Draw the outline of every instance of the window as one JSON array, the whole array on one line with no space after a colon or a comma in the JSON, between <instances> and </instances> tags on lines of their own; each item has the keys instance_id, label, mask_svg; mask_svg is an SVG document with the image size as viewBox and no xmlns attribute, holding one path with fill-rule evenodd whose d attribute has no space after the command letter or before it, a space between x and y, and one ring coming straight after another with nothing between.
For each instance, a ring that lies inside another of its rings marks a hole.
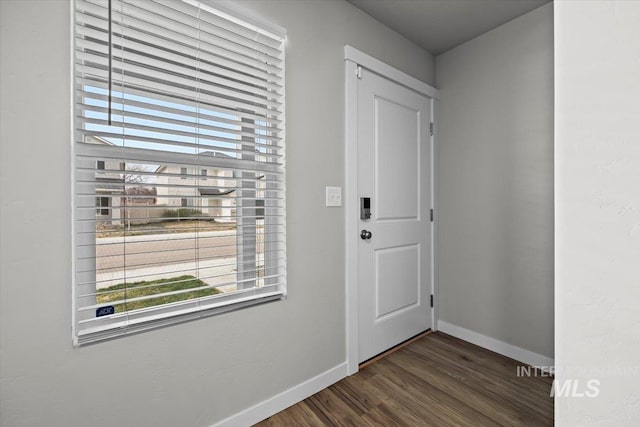
<instances>
[{"instance_id":1,"label":"window","mask_svg":"<svg viewBox=\"0 0 640 427\"><path fill-rule=\"evenodd\" d=\"M97 197L96 200L96 214L102 216L108 216L109 214L109 198L107 197Z\"/></svg>"},{"instance_id":2,"label":"window","mask_svg":"<svg viewBox=\"0 0 640 427\"><path fill-rule=\"evenodd\" d=\"M284 122L284 31L272 25L241 18L237 12L190 0L166 2L142 2L134 0L76 0L74 42L75 137L74 144L74 244L75 248L73 293L74 343L83 344L285 297L286 293Z\"/></svg>"}]
</instances>

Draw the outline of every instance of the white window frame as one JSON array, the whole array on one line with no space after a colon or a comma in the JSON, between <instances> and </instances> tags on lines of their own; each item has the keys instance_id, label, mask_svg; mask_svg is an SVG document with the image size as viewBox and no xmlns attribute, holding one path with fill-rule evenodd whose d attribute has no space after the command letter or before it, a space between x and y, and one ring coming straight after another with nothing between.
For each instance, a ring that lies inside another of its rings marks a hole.
<instances>
[{"instance_id":1,"label":"white window frame","mask_svg":"<svg viewBox=\"0 0 640 427\"><path fill-rule=\"evenodd\" d=\"M148 314L131 320L115 319L112 326L100 327L93 331L79 328L77 291L78 281L76 274L76 262L79 250L76 240L77 227L76 197L76 180L75 175L72 179L73 194L72 227L74 237L73 254L72 306L73 334L73 342L75 346L83 345L185 321L226 312L286 297L286 259L283 266L283 286L272 292L260 292L256 289L249 289L227 295L219 295L206 301L199 301L196 308L192 299L148 309ZM286 38L286 30L266 22L235 5L223 5L205 0L200 0L203 9L213 11L219 16L232 22L254 27ZM77 164L77 156L89 153L94 156L104 155L105 159L112 155L108 147L87 147L72 140L72 164L74 172ZM141 154L138 149L129 150L125 148L121 151L128 153L125 161L136 161L139 154L143 156L137 160L152 161L155 156L151 153ZM211 161L206 167L234 168L238 161L220 158ZM191 163L187 156L176 154L171 156L174 165L190 165L196 172L201 166ZM243 248L239 245L237 259L239 281L242 268ZM170 163L167 156L160 156L155 159L160 164ZM72 42L72 69L75 70L75 48ZM72 2L72 27L74 24L75 2ZM238 213L242 212L242 205L238 200L238 206L233 208ZM207 175L198 176L197 172L193 178L207 180ZM182 0L188 4L196 4L195 0ZM242 217L238 217L238 227L242 226ZM283 231L281 241L286 243L286 236ZM75 103L73 108L74 116L78 113ZM74 134L78 126L74 120L73 127ZM280 218L284 224L286 220L284 213ZM125 312L122 317L129 317L129 312ZM75 29L72 33L72 38L75 42ZM281 117L284 130L284 113ZM255 259L255 246L252 255ZM282 170L284 183L284 170ZM264 229L268 227L267 221ZM206 168L201 170L206 172Z\"/></svg>"}]
</instances>

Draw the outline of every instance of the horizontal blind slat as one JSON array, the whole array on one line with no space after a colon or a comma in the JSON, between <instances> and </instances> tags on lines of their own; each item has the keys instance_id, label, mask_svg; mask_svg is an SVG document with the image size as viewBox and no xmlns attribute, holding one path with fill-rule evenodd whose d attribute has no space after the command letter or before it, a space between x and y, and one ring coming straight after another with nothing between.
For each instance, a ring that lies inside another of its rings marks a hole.
<instances>
[{"instance_id":1,"label":"horizontal blind slat","mask_svg":"<svg viewBox=\"0 0 640 427\"><path fill-rule=\"evenodd\" d=\"M74 146L77 159L95 161L103 159L114 161L120 161L125 159L129 162L136 163L159 164L186 167L206 167L232 169L245 173L263 173L271 175L282 176L284 165L256 162L245 160L225 158L210 156L199 156L195 154L181 153L172 153L169 157L166 152L121 146L107 145L99 145L84 143L78 143Z\"/></svg>"},{"instance_id":2,"label":"horizontal blind slat","mask_svg":"<svg viewBox=\"0 0 640 427\"><path fill-rule=\"evenodd\" d=\"M149 36L130 28L126 37L116 36L114 43L118 49L124 48L130 51L143 51L148 54L178 63L185 61L198 62L199 69L249 87L252 85L278 93L282 91L281 78L278 74L264 73L252 68L241 65L188 46L180 45L165 42L160 48L152 45L141 39ZM77 32L84 36L76 40L76 48L83 47L107 54L109 38L107 29L100 30L87 26L79 26ZM139 39L132 37L139 33Z\"/></svg>"},{"instance_id":3,"label":"horizontal blind slat","mask_svg":"<svg viewBox=\"0 0 640 427\"><path fill-rule=\"evenodd\" d=\"M137 302L182 294L195 292L210 289L215 287L215 286L205 286L166 292L139 297L124 299L113 301L109 301L108 304L102 303L98 303L82 307L79 311L90 311L106 305L118 305ZM254 279L247 279L235 281L230 280L222 283L216 286L222 287L237 284L241 284L256 280ZM282 278L284 274L272 274L263 278L265 279L275 279ZM85 298L91 295L83 295L82 298Z\"/></svg>"},{"instance_id":4,"label":"horizontal blind slat","mask_svg":"<svg viewBox=\"0 0 640 427\"><path fill-rule=\"evenodd\" d=\"M202 63L197 60L190 64L177 65L167 58L156 57L129 52L123 52L116 49L112 55L115 78L125 80L128 75L139 75L145 73L151 73L144 76L151 81L159 81L168 84L187 87L191 86L199 90L240 100L251 101L260 100L264 105L275 106L279 105L279 101L282 97L280 93L260 88L255 85L251 87L231 79L221 78L201 68ZM76 58L82 61L91 62L104 69L108 69L108 54L94 50L87 50L90 44L79 40Z\"/></svg>"},{"instance_id":5,"label":"horizontal blind slat","mask_svg":"<svg viewBox=\"0 0 640 427\"><path fill-rule=\"evenodd\" d=\"M139 146L142 143L154 144L163 147L162 151L174 152L178 147L196 150L199 151L194 155L213 150L223 153L230 157L235 153L247 153L246 149L238 148L233 148L209 142L215 142L215 139L206 139L195 136L190 136L194 142L181 141L173 139L155 137L153 136L143 136L139 133L131 132L142 126L127 126L122 128L124 132L120 133L105 131L89 131L78 129L86 135L94 135L127 142L126 146L133 147ZM280 154L260 153L253 151L249 153L254 157L258 156L270 159L276 159L284 156ZM278 164L273 161L266 164ZM89 124L92 120L85 120ZM168 150L172 146L174 150ZM243 161L239 159L236 161ZM241 143L236 145L242 145Z\"/></svg>"},{"instance_id":6,"label":"horizontal blind slat","mask_svg":"<svg viewBox=\"0 0 640 427\"><path fill-rule=\"evenodd\" d=\"M250 30L243 35L223 28L207 21L208 14L202 12L197 17L195 12L190 15L176 10L176 6L186 6L187 2L171 0L167 2L155 1L126 1L112 0L112 18L114 23L128 27L139 27L143 23L164 29L173 39L178 34L184 34L196 38L199 33L216 36L218 40L230 42L230 51L250 55L257 51L262 54L261 58L265 60L270 59L277 59L281 54L281 38L273 41L274 47L255 39L262 38L260 34L254 31ZM76 11L80 13L106 19L107 15L107 3L100 0L87 0L83 9ZM166 38L163 33L157 33L157 38Z\"/></svg>"},{"instance_id":7,"label":"horizontal blind slat","mask_svg":"<svg viewBox=\"0 0 640 427\"><path fill-rule=\"evenodd\" d=\"M221 133L263 140L266 143L249 143L256 147L265 147L271 149L280 149L284 147L271 143L269 144L265 141L282 141L281 137L265 135L253 133L245 131L231 129L219 126L204 124L204 119L200 120L196 117L191 121L184 119L169 118L151 114L140 113L124 109L114 108L114 114L154 122L161 122L164 124L170 124L182 127L195 127L206 130ZM83 104L83 108L86 113L88 111L105 114L104 120L95 119L106 125L108 124L106 117L109 108ZM241 141L244 145L250 142L237 139L233 142Z\"/></svg>"},{"instance_id":8,"label":"horizontal blind slat","mask_svg":"<svg viewBox=\"0 0 640 427\"><path fill-rule=\"evenodd\" d=\"M226 32L236 34L232 37L239 37L253 41L265 46L274 56L280 56L280 46L282 42L282 37L274 35L270 36L259 28L233 20L227 19L222 15L226 14L208 7L204 3L194 2L190 4L199 3L196 7L207 12L213 13L197 13L198 18L203 22L208 23L208 28L204 29L208 32L223 28ZM189 1L185 1L179 4L171 0L153 0L158 2L187 14L190 13L186 9L186 5L191 3Z\"/></svg>"},{"instance_id":9,"label":"horizontal blind slat","mask_svg":"<svg viewBox=\"0 0 640 427\"><path fill-rule=\"evenodd\" d=\"M98 280L89 283L95 285L97 291L78 295L78 298L84 298L94 296L106 296L121 293L126 289L127 284L132 285L129 289L140 291L172 286L190 281L193 279L176 279L159 285L153 284L138 286L134 285L149 276L130 274L122 278L114 278L111 272L112 268L105 268L106 272L102 274L101 269L96 268L97 276L104 275L109 278L102 280ZM209 267L198 267L199 273L199 280L204 281L218 281L223 278L237 274L230 269L237 264L215 264ZM284 266L284 254L279 252L270 251L266 254L274 254L272 260L281 262L270 267L245 270L244 273L264 273L265 271L276 271ZM217 257L204 257L198 262L204 264L208 261L224 260L223 258ZM233 282L227 281L220 284L207 285L208 288L214 288L217 286L227 286ZM176 274L181 274L191 269L176 271ZM135 271L138 265L130 266L130 270ZM189 288L185 293L196 291L195 288ZM152 299L163 295L159 294L153 294ZM157 262L152 264L161 265L161 262ZM120 282L115 286L111 283ZM87 283L78 285L83 287ZM259 276L264 279L267 276ZM221 272L217 270L228 270ZM157 275L157 273L153 273L150 275ZM139 266L147 265L140 264Z\"/></svg>"},{"instance_id":10,"label":"horizontal blind slat","mask_svg":"<svg viewBox=\"0 0 640 427\"><path fill-rule=\"evenodd\" d=\"M248 29L242 35L236 28L235 32L214 23L215 15L204 13L202 8L194 7L183 1L178 2L171 0L156 0L146 3L137 1L133 2L123 1L124 10L129 13L129 17L146 18L152 14L157 15L163 20L174 28L178 27L189 28L196 19L197 36L200 40L204 36L214 36L226 45L233 51L241 53L249 57L255 56L265 62L280 62L280 50L263 43L259 40L262 36L255 31ZM163 10L156 9L159 4ZM127 6L134 6L128 9Z\"/></svg>"},{"instance_id":11,"label":"horizontal blind slat","mask_svg":"<svg viewBox=\"0 0 640 427\"><path fill-rule=\"evenodd\" d=\"M225 95L226 91L222 91L215 88L205 86L201 87L191 79L175 76L175 84L162 78L163 73L135 65L129 65L123 69L118 62L113 62L113 68L114 76L112 81L114 86L123 86L130 85L152 97L155 92L160 91L175 96L194 96L196 100L213 105L218 104L234 111L238 109L265 116L277 114L282 107L280 102L272 101L256 97L253 103L244 96L238 96L231 98ZM108 82L108 63L105 59L103 64L77 64L75 69L83 74L77 77L84 77L86 84L90 83L89 78L104 82ZM92 56L90 53L84 56Z\"/></svg>"},{"instance_id":12,"label":"horizontal blind slat","mask_svg":"<svg viewBox=\"0 0 640 427\"><path fill-rule=\"evenodd\" d=\"M271 89L282 90L282 74L280 69L263 66L264 64L248 60L247 63L240 62L230 53L212 46L207 50L192 47L194 41L185 36L178 36L175 41L163 38L161 48L168 51L177 52L192 58L198 57L212 70L217 70L221 73L229 73L229 77L247 78L258 83L270 85ZM126 37L122 35L123 28L114 22L115 29L112 30L112 41L120 46L128 47L132 49L142 50L150 45L154 50L159 48L154 46L158 39L151 34L159 28L142 23L139 28L127 27ZM87 15L84 20L84 25L76 24L76 32L80 37L76 41L87 39L99 40L108 43L108 20Z\"/></svg>"},{"instance_id":13,"label":"horizontal blind slat","mask_svg":"<svg viewBox=\"0 0 640 427\"><path fill-rule=\"evenodd\" d=\"M247 152L246 146L254 147L258 149L265 149L262 151L254 151L250 153L258 157L279 158L283 156L277 152L277 146L261 144L215 135L208 133L198 133L179 130L175 128L151 126L126 122L119 125L127 129L122 133L117 133L117 125L111 125L110 127L116 127L114 132L101 131L97 130L93 131L88 131L85 129L77 129L87 135L95 135L109 136L119 138L130 138L132 141L140 137L149 142L162 143L169 145L177 145L196 148L216 150L223 152ZM109 127L107 120L90 118L79 116L84 124L95 124ZM181 141L170 139L171 136L178 137L182 137ZM141 132L131 132L136 130L144 132L148 137L141 136ZM196 124L197 129L207 130ZM124 113L125 118L132 117Z\"/></svg>"},{"instance_id":14,"label":"horizontal blind slat","mask_svg":"<svg viewBox=\"0 0 640 427\"><path fill-rule=\"evenodd\" d=\"M101 125L91 130L79 128L78 131L85 136L108 136L118 139L130 137L133 141L138 135L146 135L150 138L166 141L168 145L178 140L172 140L171 137L179 137L182 142L187 143L196 148L209 149L213 152L241 152L254 155L260 160L265 160L260 156L268 156L272 158L282 157L283 146L270 143L265 137L263 142L262 135L256 135L252 138L244 133L231 133L219 130L221 128L205 127L197 123L192 123L188 126L172 121L148 120L125 112L121 114L112 114L112 122L111 126L105 118L91 118L84 116L76 116L85 124ZM120 125L127 131L119 131L118 123L122 123L123 118L128 121ZM261 142L248 142L248 137L253 141L257 140ZM247 147L253 147L254 151L249 151ZM194 130L180 130L189 127ZM137 130L145 132L132 132ZM202 156L207 155L197 152Z\"/></svg>"},{"instance_id":15,"label":"horizontal blind slat","mask_svg":"<svg viewBox=\"0 0 640 427\"><path fill-rule=\"evenodd\" d=\"M134 106L153 111L195 116L197 114L204 118L236 126L268 131L272 133L282 132L282 128L277 126L283 122L274 115L269 117L225 108L220 106L207 104L201 100L198 102L180 97L174 97L168 94L153 93L153 98L148 97L149 93L126 84L126 82L117 82L125 89L127 93L115 92L112 96L112 102L117 109L120 104L125 107ZM108 102L107 81L100 81L83 78L77 78L75 91L76 95L76 105L99 101Z\"/></svg>"},{"instance_id":16,"label":"horizontal blind slat","mask_svg":"<svg viewBox=\"0 0 640 427\"><path fill-rule=\"evenodd\" d=\"M284 282L280 282L260 288L254 289L244 289L228 295L219 294L209 298L200 298L194 301L195 303L205 300L214 301L218 299L231 299L228 297L234 298L234 300L242 301L242 297L235 299L236 295L250 294L256 295L280 292L279 288ZM110 318L121 318L131 316L131 313L126 313L105 318L99 318L84 320L79 323L84 324L97 324L102 323ZM189 301L186 301L182 304L178 303L173 305L188 305Z\"/></svg>"},{"instance_id":17,"label":"horizontal blind slat","mask_svg":"<svg viewBox=\"0 0 640 427\"><path fill-rule=\"evenodd\" d=\"M200 79L199 84L204 85L212 85L227 86L240 91L247 91L267 97L281 99L281 87L258 79L252 79L248 76L228 74L224 70L208 64L199 57L195 58L188 58L183 52L179 54L167 51L164 45L162 50L146 45L134 46L144 49L144 54L138 53L133 49L122 50L120 46L133 44L125 40L115 39L113 61L117 61L122 65L123 60L142 63L149 68L161 68L163 72L170 71L177 74L190 75L197 75ZM98 62L103 58L108 59L108 39L106 33L102 44L85 38L76 40L77 57L84 60L91 59ZM84 51L94 52L91 56Z\"/></svg>"},{"instance_id":18,"label":"horizontal blind slat","mask_svg":"<svg viewBox=\"0 0 640 427\"><path fill-rule=\"evenodd\" d=\"M282 62L281 58L274 57L260 51L259 46L248 47L242 44L240 39L228 39L217 34L209 34L196 28L170 18L164 17L156 13L146 11L143 6L149 7L152 3L138 2L134 4L122 4L122 8L114 7L112 14L113 18L112 26L119 33L124 32L125 37L127 28L142 29L157 36L150 40L161 40L166 39L178 41L186 45L196 45L203 51L220 55L239 63L249 65L263 71L271 73L279 73L282 69ZM95 16L82 15L77 18L78 23L85 21L99 27L99 19L106 21L106 9L103 16ZM167 36L158 36L159 33Z\"/></svg>"}]
</instances>

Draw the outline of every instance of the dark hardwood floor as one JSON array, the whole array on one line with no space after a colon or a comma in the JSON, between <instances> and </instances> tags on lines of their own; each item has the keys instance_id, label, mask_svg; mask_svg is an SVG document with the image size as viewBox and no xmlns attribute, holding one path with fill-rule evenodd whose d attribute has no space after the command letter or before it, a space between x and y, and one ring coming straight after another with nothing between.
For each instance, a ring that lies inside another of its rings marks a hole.
<instances>
[{"instance_id":1,"label":"dark hardwood floor","mask_svg":"<svg viewBox=\"0 0 640 427\"><path fill-rule=\"evenodd\" d=\"M553 399L549 396L552 379L547 377L517 377L517 368L521 363L445 334L437 332L420 339L363 368L356 374L261 422L258 426L469 426L553 426Z\"/></svg>"}]
</instances>

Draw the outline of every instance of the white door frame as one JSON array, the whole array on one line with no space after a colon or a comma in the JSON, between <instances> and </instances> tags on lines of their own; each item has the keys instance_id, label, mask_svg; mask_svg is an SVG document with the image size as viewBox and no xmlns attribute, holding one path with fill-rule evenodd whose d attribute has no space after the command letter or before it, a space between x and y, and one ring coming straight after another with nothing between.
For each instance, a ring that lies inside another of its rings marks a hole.
<instances>
[{"instance_id":1,"label":"white door frame","mask_svg":"<svg viewBox=\"0 0 640 427\"><path fill-rule=\"evenodd\" d=\"M437 89L348 45L344 47L345 69L345 143L346 149L345 180L345 271L346 293L346 344L348 376L358 371L358 252L359 210L357 188L357 162L358 158L357 145L357 74L359 66L429 97L431 101L431 122L435 123L435 110L439 93ZM437 302L436 259L435 243L437 230L435 226L437 219L435 186L435 154L437 127L431 139L431 168L432 196L431 205L434 210L434 221L431 225L432 229L432 287L431 292ZM432 310L432 329L437 330L437 303Z\"/></svg>"}]
</instances>

